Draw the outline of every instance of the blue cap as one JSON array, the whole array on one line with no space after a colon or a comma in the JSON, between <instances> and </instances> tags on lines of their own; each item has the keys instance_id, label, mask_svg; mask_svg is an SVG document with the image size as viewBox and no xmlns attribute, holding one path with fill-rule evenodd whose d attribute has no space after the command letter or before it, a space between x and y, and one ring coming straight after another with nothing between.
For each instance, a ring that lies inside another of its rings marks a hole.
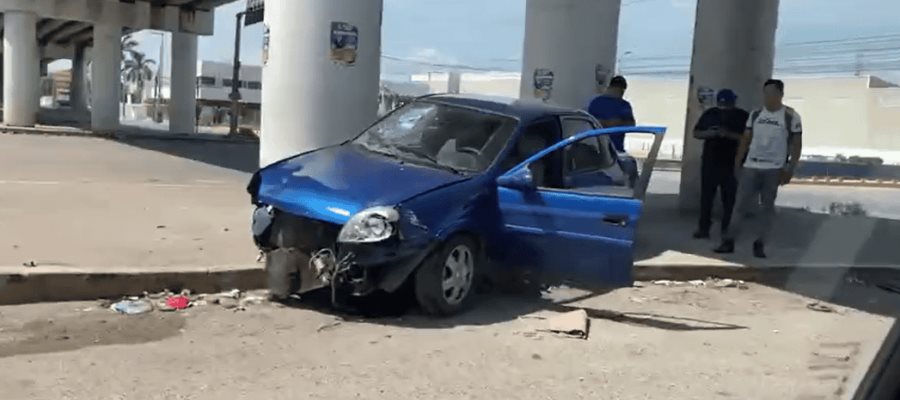
<instances>
[{"instance_id":1,"label":"blue cap","mask_svg":"<svg viewBox=\"0 0 900 400\"><path fill-rule=\"evenodd\" d=\"M717 94L717 103L733 104L737 101L737 96L735 92L730 89L721 89Z\"/></svg>"}]
</instances>

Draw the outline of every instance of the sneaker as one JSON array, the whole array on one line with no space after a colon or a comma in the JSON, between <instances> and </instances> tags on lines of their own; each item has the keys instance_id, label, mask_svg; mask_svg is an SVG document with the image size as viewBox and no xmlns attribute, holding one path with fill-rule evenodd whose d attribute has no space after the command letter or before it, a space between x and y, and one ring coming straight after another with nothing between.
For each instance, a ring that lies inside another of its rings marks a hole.
<instances>
[{"instance_id":1,"label":"sneaker","mask_svg":"<svg viewBox=\"0 0 900 400\"><path fill-rule=\"evenodd\" d=\"M698 239L706 239L710 238L710 234L708 230L703 230L699 229L693 233L693 238Z\"/></svg>"},{"instance_id":2,"label":"sneaker","mask_svg":"<svg viewBox=\"0 0 900 400\"><path fill-rule=\"evenodd\" d=\"M755 241L753 244L753 253L754 257L763 259L767 258L767 256L765 252L765 246L763 242L759 241Z\"/></svg>"},{"instance_id":3,"label":"sneaker","mask_svg":"<svg viewBox=\"0 0 900 400\"><path fill-rule=\"evenodd\" d=\"M729 254L734 252L734 241L732 240L725 240L716 248L712 250L716 253L723 254Z\"/></svg>"}]
</instances>

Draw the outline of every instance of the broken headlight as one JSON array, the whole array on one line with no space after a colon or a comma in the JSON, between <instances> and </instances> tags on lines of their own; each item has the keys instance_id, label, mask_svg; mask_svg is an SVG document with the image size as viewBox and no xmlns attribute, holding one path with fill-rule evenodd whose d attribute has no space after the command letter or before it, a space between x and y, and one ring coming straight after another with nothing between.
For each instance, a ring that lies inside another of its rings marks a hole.
<instances>
[{"instance_id":1,"label":"broken headlight","mask_svg":"<svg viewBox=\"0 0 900 400\"><path fill-rule=\"evenodd\" d=\"M387 239L393 235L395 230L395 224L399 218L399 213L394 208L388 207L375 207L361 211L353 216L342 228L338 236L338 242L347 243L370 243L379 242Z\"/></svg>"}]
</instances>

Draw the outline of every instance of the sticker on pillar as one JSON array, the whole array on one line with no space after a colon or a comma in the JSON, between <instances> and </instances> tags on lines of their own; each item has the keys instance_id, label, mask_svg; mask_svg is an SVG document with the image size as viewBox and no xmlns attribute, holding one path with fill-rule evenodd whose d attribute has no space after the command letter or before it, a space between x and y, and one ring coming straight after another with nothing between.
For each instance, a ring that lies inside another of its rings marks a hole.
<instances>
[{"instance_id":1,"label":"sticker on pillar","mask_svg":"<svg viewBox=\"0 0 900 400\"><path fill-rule=\"evenodd\" d=\"M705 108L709 108L713 106L715 102L715 92L712 88L704 86L700 86L697 90L697 98L701 106Z\"/></svg>"},{"instance_id":2,"label":"sticker on pillar","mask_svg":"<svg viewBox=\"0 0 900 400\"><path fill-rule=\"evenodd\" d=\"M269 54L270 29L268 24L264 24L264 29L262 45L262 61L263 65L266 65L268 60Z\"/></svg>"},{"instance_id":3,"label":"sticker on pillar","mask_svg":"<svg viewBox=\"0 0 900 400\"><path fill-rule=\"evenodd\" d=\"M331 27L331 46L330 59L336 64L340 65L351 66L355 64L357 60L358 44L358 28L351 24L343 22L332 22Z\"/></svg>"},{"instance_id":4,"label":"sticker on pillar","mask_svg":"<svg viewBox=\"0 0 900 400\"><path fill-rule=\"evenodd\" d=\"M610 69L601 64L597 64L595 68L595 73L596 93L604 93L606 89L609 82L609 77L611 73Z\"/></svg>"},{"instance_id":5,"label":"sticker on pillar","mask_svg":"<svg viewBox=\"0 0 900 400\"><path fill-rule=\"evenodd\" d=\"M534 87L534 97L546 102L551 98L554 80L554 74L550 69L539 68L534 71L533 83Z\"/></svg>"}]
</instances>

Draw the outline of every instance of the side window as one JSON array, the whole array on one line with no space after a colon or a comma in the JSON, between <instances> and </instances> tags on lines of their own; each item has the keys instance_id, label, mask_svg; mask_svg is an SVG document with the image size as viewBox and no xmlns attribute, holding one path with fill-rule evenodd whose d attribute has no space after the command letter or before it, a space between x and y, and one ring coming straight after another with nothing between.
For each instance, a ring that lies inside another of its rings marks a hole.
<instances>
[{"instance_id":1,"label":"side window","mask_svg":"<svg viewBox=\"0 0 900 400\"><path fill-rule=\"evenodd\" d=\"M603 170L614 166L616 162L609 138L605 136L594 136L575 143L565 149L565 164L564 173L567 179L571 176ZM569 117L562 120L563 133L566 138L596 128L590 120Z\"/></svg>"},{"instance_id":2,"label":"side window","mask_svg":"<svg viewBox=\"0 0 900 400\"><path fill-rule=\"evenodd\" d=\"M517 139L512 145L511 150L502 165L503 170L507 171L519 164L538 152L550 146L558 141L559 127L556 119L548 119L532 123L525 127ZM560 180L553 178L558 175L558 168L553 168L556 157L552 154L537 161L530 166L536 185L540 187L556 187L552 183Z\"/></svg>"}]
</instances>

